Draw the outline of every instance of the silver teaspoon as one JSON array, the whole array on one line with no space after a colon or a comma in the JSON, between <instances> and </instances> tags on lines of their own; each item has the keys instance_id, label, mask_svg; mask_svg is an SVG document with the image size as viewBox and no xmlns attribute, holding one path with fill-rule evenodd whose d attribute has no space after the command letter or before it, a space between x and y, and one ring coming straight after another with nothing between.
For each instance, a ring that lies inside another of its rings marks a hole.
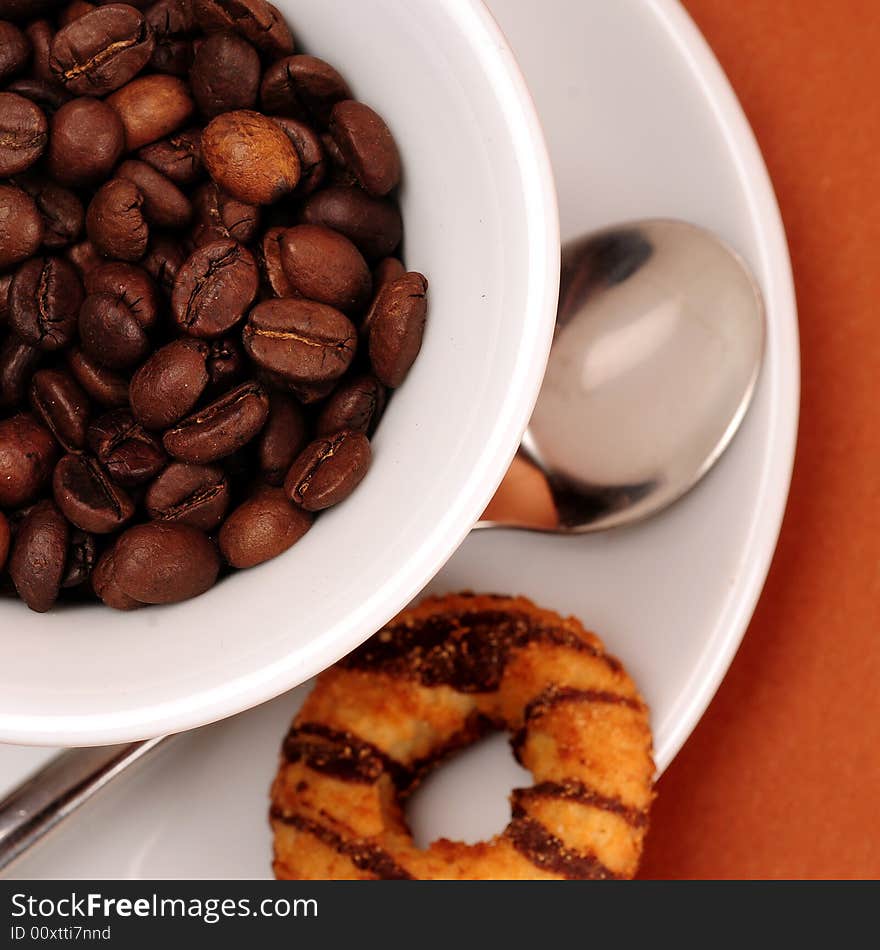
<instances>
[{"instance_id":1,"label":"silver teaspoon","mask_svg":"<svg viewBox=\"0 0 880 950\"><path fill-rule=\"evenodd\" d=\"M670 220L647 220L603 230L570 243L563 250L562 280L556 331L544 383L520 452L545 477L556 510L556 525L541 530L571 534L604 530L629 524L661 511L691 489L716 462L737 431L751 401L763 356L766 317L760 291L743 261L714 235L691 224ZM164 743L169 737L102 749L75 749L64 751L0 802L0 869L4 868L135 761ZM482 521L477 527L532 528L512 522Z\"/></svg>"}]
</instances>

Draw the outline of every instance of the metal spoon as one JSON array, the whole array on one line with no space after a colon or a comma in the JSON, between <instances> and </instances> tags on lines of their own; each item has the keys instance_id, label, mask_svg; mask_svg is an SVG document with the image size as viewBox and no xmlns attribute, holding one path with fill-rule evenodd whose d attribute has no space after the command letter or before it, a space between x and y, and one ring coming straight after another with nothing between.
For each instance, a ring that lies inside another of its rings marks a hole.
<instances>
[{"instance_id":1,"label":"metal spoon","mask_svg":"<svg viewBox=\"0 0 880 950\"><path fill-rule=\"evenodd\" d=\"M754 390L763 356L765 317L761 293L743 261L711 233L689 224L668 219L630 223L590 235L565 246L556 333L543 386L520 451L545 477L556 509L557 525L542 530L573 534L617 528L655 514L682 496L700 480L723 453L744 417ZM66 750L0 802L0 870L9 864L131 764L166 741L155 739L121 746ZM483 521L478 528L532 526Z\"/></svg>"}]
</instances>

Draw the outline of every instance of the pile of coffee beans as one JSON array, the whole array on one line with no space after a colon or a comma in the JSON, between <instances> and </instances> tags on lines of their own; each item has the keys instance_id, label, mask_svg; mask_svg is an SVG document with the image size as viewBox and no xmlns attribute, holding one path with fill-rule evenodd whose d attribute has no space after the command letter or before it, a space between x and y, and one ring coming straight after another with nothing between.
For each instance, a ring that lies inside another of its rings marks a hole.
<instances>
[{"instance_id":1,"label":"pile of coffee beans","mask_svg":"<svg viewBox=\"0 0 880 950\"><path fill-rule=\"evenodd\" d=\"M0 0L0 589L14 591L33 610L46 611L59 600L99 599L118 609L180 601L203 593L228 569L253 567L289 549L310 527L315 513L344 501L365 476L371 461L370 441L391 390L403 382L420 349L426 314L426 279L401 264L402 219L394 195L401 178L400 155L385 121L369 106L356 100L343 76L325 61L296 51L288 24L268 0L132 0L130 4L90 0Z\"/></svg>"}]
</instances>

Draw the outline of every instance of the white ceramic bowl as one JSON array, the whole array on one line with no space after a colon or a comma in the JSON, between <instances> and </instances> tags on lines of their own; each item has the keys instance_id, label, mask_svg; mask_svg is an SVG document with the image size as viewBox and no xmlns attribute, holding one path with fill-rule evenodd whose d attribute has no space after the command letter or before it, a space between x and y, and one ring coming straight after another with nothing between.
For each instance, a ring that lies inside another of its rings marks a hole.
<instances>
[{"instance_id":1,"label":"white ceramic bowl","mask_svg":"<svg viewBox=\"0 0 880 950\"><path fill-rule=\"evenodd\" d=\"M259 568L235 574L196 601L124 614L100 606L62 609L38 616L14 600L0 602L0 741L30 744L83 745L126 741L190 728L239 712L294 686L349 652L405 605L456 550L503 476L529 418L541 381L554 323L558 276L558 221L550 164L530 97L509 48L482 3L472 0L274 0L290 20L301 46L341 67L357 97L375 106L389 122L402 150L406 175L402 193L408 267L425 272L431 281L429 323L420 359L391 404L374 441L375 461L366 480L346 503L322 516L308 535L287 554Z\"/></svg>"}]
</instances>

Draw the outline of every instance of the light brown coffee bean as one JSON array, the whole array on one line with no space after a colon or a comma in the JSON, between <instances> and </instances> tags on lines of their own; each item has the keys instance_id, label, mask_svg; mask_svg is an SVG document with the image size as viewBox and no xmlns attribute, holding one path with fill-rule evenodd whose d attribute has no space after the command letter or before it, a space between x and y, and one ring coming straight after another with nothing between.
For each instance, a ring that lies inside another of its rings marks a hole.
<instances>
[{"instance_id":1,"label":"light brown coffee bean","mask_svg":"<svg viewBox=\"0 0 880 950\"><path fill-rule=\"evenodd\" d=\"M178 77L165 74L156 74L139 78L124 86L106 100L119 116L125 131L126 150L131 152L171 135L186 124L195 111L195 106L186 84Z\"/></svg>"}]
</instances>

